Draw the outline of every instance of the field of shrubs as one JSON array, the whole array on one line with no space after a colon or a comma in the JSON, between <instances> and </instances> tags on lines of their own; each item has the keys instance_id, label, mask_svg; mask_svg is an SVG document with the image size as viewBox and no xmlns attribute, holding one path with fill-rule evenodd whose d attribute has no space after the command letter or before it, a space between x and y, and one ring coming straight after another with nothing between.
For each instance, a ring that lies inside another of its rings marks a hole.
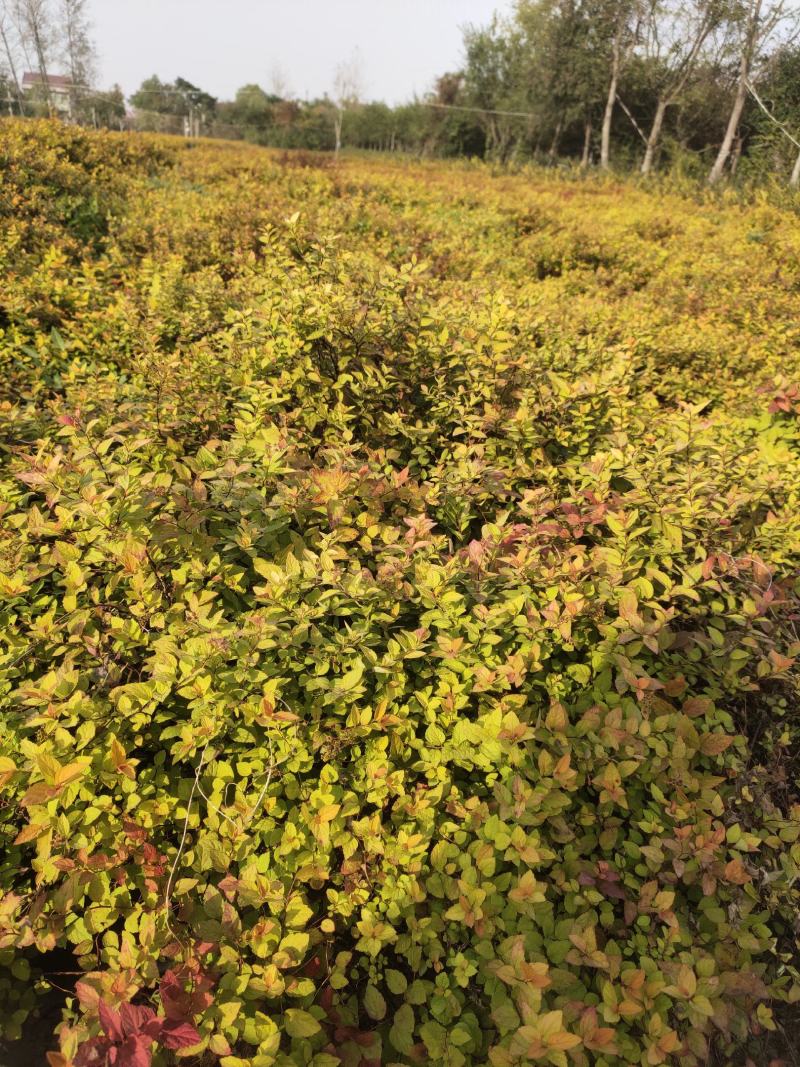
<instances>
[{"instance_id":1,"label":"field of shrubs","mask_svg":"<svg viewBox=\"0 0 800 1067\"><path fill-rule=\"evenodd\" d=\"M0 1010L8 1049L23 1049L48 1018L50 1067L147 1067L152 1064L291 1067L788 1064L800 1057L800 670L800 220L788 206L536 172L508 176L477 165L280 156L244 146L105 134L4 120L0 129Z\"/></svg>"}]
</instances>

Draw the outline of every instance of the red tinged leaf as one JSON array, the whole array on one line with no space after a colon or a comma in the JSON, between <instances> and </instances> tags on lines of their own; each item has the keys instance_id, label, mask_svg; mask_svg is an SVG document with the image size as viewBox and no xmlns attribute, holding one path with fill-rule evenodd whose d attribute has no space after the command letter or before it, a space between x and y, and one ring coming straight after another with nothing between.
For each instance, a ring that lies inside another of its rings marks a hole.
<instances>
[{"instance_id":1,"label":"red tinged leaf","mask_svg":"<svg viewBox=\"0 0 800 1067\"><path fill-rule=\"evenodd\" d=\"M598 1050L603 1048L609 1053L613 1053L614 1049L613 1047L615 1032L614 1028L598 1028L593 1033L590 1040L585 1043L591 1043L591 1047Z\"/></svg>"},{"instance_id":2,"label":"red tinged leaf","mask_svg":"<svg viewBox=\"0 0 800 1067\"><path fill-rule=\"evenodd\" d=\"M331 1011L334 993L333 989L330 985L326 985L323 990L318 999L318 1003L328 1015L332 1019L334 1014Z\"/></svg>"},{"instance_id":3,"label":"red tinged leaf","mask_svg":"<svg viewBox=\"0 0 800 1067\"><path fill-rule=\"evenodd\" d=\"M153 1022L158 1022L155 1011L147 1006L142 1006L126 1003L121 1006L119 1015L124 1036L129 1037L141 1032L151 1032ZM153 1034L154 1040L157 1034Z\"/></svg>"},{"instance_id":4,"label":"red tinged leaf","mask_svg":"<svg viewBox=\"0 0 800 1067\"><path fill-rule=\"evenodd\" d=\"M27 808L43 805L60 794L62 788L43 782L38 782L29 788L22 798L21 805Z\"/></svg>"},{"instance_id":5,"label":"red tinged leaf","mask_svg":"<svg viewBox=\"0 0 800 1067\"><path fill-rule=\"evenodd\" d=\"M187 995L173 970L168 970L162 977L160 985L160 997L167 1019L184 1019L188 1013L186 1000Z\"/></svg>"},{"instance_id":6,"label":"red tinged leaf","mask_svg":"<svg viewBox=\"0 0 800 1067\"><path fill-rule=\"evenodd\" d=\"M113 1067L150 1067L152 1060L152 1054L151 1050L152 1040L142 1035L137 1034L129 1038L118 1048L116 1057L113 1062Z\"/></svg>"},{"instance_id":7,"label":"red tinged leaf","mask_svg":"<svg viewBox=\"0 0 800 1067\"><path fill-rule=\"evenodd\" d=\"M228 900L233 901L236 893L241 886L241 882L233 876L229 874L218 883L218 889L225 895Z\"/></svg>"},{"instance_id":8,"label":"red tinged leaf","mask_svg":"<svg viewBox=\"0 0 800 1067\"><path fill-rule=\"evenodd\" d=\"M683 675L678 675L665 683L665 693L669 696L674 697L682 695L686 688L686 681Z\"/></svg>"},{"instance_id":9,"label":"red tinged leaf","mask_svg":"<svg viewBox=\"0 0 800 1067\"><path fill-rule=\"evenodd\" d=\"M725 867L725 879L735 884L743 885L753 880L745 868L741 860L737 857L728 862Z\"/></svg>"},{"instance_id":10,"label":"red tinged leaf","mask_svg":"<svg viewBox=\"0 0 800 1067\"><path fill-rule=\"evenodd\" d=\"M49 823L31 823L22 829L12 843L16 845L27 843L39 837L49 829ZM58 869L67 869L60 867Z\"/></svg>"},{"instance_id":11,"label":"red tinged leaf","mask_svg":"<svg viewBox=\"0 0 800 1067\"><path fill-rule=\"evenodd\" d=\"M702 577L707 580L710 578L713 573L717 558L713 555L709 555L702 565L701 570Z\"/></svg>"},{"instance_id":12,"label":"red tinged leaf","mask_svg":"<svg viewBox=\"0 0 800 1067\"><path fill-rule=\"evenodd\" d=\"M467 554L470 562L474 565L479 566L481 563L485 555L485 548L482 542L476 540L472 540L467 547Z\"/></svg>"},{"instance_id":13,"label":"red tinged leaf","mask_svg":"<svg viewBox=\"0 0 800 1067\"><path fill-rule=\"evenodd\" d=\"M120 1042L124 1039L126 1035L122 1025L120 1013L101 1000L98 1005L98 1011L100 1022L107 1037L115 1042Z\"/></svg>"},{"instance_id":14,"label":"red tinged leaf","mask_svg":"<svg viewBox=\"0 0 800 1067\"><path fill-rule=\"evenodd\" d=\"M769 659L776 673L781 673L786 671L794 665L795 659L780 654L774 650L770 650L769 655Z\"/></svg>"},{"instance_id":15,"label":"red tinged leaf","mask_svg":"<svg viewBox=\"0 0 800 1067\"><path fill-rule=\"evenodd\" d=\"M162 978L160 985L160 995L166 1018L170 1020L188 1021L195 1015L202 1013L213 1001L213 996L209 991L214 984L210 979L201 974L190 979L190 989L185 989L181 980L173 970L168 970Z\"/></svg>"},{"instance_id":16,"label":"red tinged leaf","mask_svg":"<svg viewBox=\"0 0 800 1067\"><path fill-rule=\"evenodd\" d=\"M73 1060L74 1067L104 1067L109 1061L109 1053L116 1046L106 1038L92 1038L80 1046Z\"/></svg>"},{"instance_id":17,"label":"red tinged leaf","mask_svg":"<svg viewBox=\"0 0 800 1067\"><path fill-rule=\"evenodd\" d=\"M352 1041L362 1047L368 1047L373 1043L374 1035L372 1031L362 1031L355 1027L349 1026L337 1027L334 1033L334 1039L340 1043L347 1041Z\"/></svg>"},{"instance_id":18,"label":"red tinged leaf","mask_svg":"<svg viewBox=\"0 0 800 1067\"><path fill-rule=\"evenodd\" d=\"M704 755L711 756L719 755L732 745L733 741L733 737L718 733L704 734L700 742L700 750Z\"/></svg>"},{"instance_id":19,"label":"red tinged leaf","mask_svg":"<svg viewBox=\"0 0 800 1067\"><path fill-rule=\"evenodd\" d=\"M606 879L598 879L597 884L597 888L606 898L610 898L622 900L626 900L626 894L620 885L614 881Z\"/></svg>"},{"instance_id":20,"label":"red tinged leaf","mask_svg":"<svg viewBox=\"0 0 800 1067\"><path fill-rule=\"evenodd\" d=\"M154 864L158 863L161 857L156 848L150 842L144 842L142 846L142 854L145 860L149 864Z\"/></svg>"},{"instance_id":21,"label":"red tinged leaf","mask_svg":"<svg viewBox=\"0 0 800 1067\"><path fill-rule=\"evenodd\" d=\"M125 835L135 840L141 841L145 841L147 837L147 830L141 827L132 820L122 819L122 825Z\"/></svg>"},{"instance_id":22,"label":"red tinged leaf","mask_svg":"<svg viewBox=\"0 0 800 1067\"><path fill-rule=\"evenodd\" d=\"M199 956L207 954L213 951L217 948L217 942L207 941L198 941L194 943L194 952Z\"/></svg>"},{"instance_id":23,"label":"red tinged leaf","mask_svg":"<svg viewBox=\"0 0 800 1067\"><path fill-rule=\"evenodd\" d=\"M201 1036L197 1030L191 1023L177 1020L164 1020L161 1026L159 1041L163 1047L173 1050L190 1047L200 1042Z\"/></svg>"},{"instance_id":24,"label":"red tinged leaf","mask_svg":"<svg viewBox=\"0 0 800 1067\"><path fill-rule=\"evenodd\" d=\"M352 1039L354 1042L362 1047L368 1047L374 1042L374 1033L370 1031L355 1031L352 1035Z\"/></svg>"},{"instance_id":25,"label":"red tinged leaf","mask_svg":"<svg viewBox=\"0 0 800 1067\"><path fill-rule=\"evenodd\" d=\"M703 697L693 697L684 702L682 708L683 713L690 717L697 717L707 715L713 710L713 704L710 699Z\"/></svg>"}]
</instances>

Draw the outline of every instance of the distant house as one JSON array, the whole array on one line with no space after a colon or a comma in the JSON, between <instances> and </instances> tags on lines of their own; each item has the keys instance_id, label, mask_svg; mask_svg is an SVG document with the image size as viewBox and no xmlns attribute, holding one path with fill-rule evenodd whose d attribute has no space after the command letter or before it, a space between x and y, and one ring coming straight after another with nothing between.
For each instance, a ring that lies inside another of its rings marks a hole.
<instances>
[{"instance_id":1,"label":"distant house","mask_svg":"<svg viewBox=\"0 0 800 1067\"><path fill-rule=\"evenodd\" d=\"M69 117L72 113L72 103L74 86L70 77L64 75L48 74L45 81L39 72L29 72L23 73L22 84L22 89L25 94L33 97L40 101L46 100L48 93L54 110L61 115Z\"/></svg>"}]
</instances>

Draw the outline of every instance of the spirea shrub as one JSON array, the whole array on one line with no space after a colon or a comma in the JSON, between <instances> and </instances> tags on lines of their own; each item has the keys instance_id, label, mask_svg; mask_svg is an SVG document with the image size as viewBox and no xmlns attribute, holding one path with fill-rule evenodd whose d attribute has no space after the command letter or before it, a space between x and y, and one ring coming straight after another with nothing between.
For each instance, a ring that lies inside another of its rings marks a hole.
<instances>
[{"instance_id":1,"label":"spirea shrub","mask_svg":"<svg viewBox=\"0 0 800 1067\"><path fill-rule=\"evenodd\" d=\"M601 180L578 182L538 173L492 177L484 168L359 160L303 169L249 147L103 135L9 120L1 125L0 494L0 989L6 1038L25 1040L41 993L62 990L64 1018L53 1037L50 1067L143 1067L182 1060L225 1067L550 1064L554 1067L767 1062L785 1055L798 1019L798 717L800 465L798 321L800 225L776 206L662 196Z\"/></svg>"}]
</instances>

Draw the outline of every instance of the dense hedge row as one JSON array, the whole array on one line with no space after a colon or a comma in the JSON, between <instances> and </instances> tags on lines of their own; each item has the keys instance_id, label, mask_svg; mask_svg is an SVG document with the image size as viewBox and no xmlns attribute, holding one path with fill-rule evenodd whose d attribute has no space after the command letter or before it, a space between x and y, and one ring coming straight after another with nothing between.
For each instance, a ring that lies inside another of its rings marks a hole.
<instances>
[{"instance_id":1,"label":"dense hedge row","mask_svg":"<svg viewBox=\"0 0 800 1067\"><path fill-rule=\"evenodd\" d=\"M570 183L539 175L492 177L482 168L345 162L334 169L293 165L248 148L125 139L5 121L0 128L0 306L0 783L0 983L6 1036L19 1036L40 992L54 985L67 993L51 1067L168 1064L177 1056L225 1067L432 1065L765 1063L790 1049L799 999L798 641L800 536L800 224L771 205L661 197L610 182Z\"/></svg>"}]
</instances>

